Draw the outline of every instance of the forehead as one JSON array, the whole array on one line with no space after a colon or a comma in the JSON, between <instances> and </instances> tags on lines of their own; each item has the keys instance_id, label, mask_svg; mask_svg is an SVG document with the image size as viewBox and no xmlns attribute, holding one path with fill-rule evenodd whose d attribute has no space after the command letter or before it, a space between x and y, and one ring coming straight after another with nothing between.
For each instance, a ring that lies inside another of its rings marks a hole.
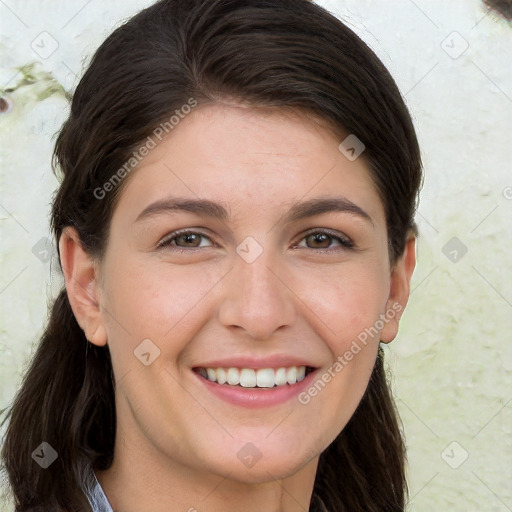
<instances>
[{"instance_id":1,"label":"forehead","mask_svg":"<svg viewBox=\"0 0 512 512\"><path fill-rule=\"evenodd\" d=\"M334 131L299 113L275 109L266 109L220 104L199 106L180 121L165 139L158 143L132 172L121 195L118 208L128 215L128 210L141 212L147 204L170 195L182 197L209 198L226 204L233 216L260 216L283 209L298 201L319 196L343 196L357 204L362 202L372 217L378 219L384 216L383 207L363 157L350 161L341 154L338 147L342 137L336 135Z\"/></svg>"}]
</instances>

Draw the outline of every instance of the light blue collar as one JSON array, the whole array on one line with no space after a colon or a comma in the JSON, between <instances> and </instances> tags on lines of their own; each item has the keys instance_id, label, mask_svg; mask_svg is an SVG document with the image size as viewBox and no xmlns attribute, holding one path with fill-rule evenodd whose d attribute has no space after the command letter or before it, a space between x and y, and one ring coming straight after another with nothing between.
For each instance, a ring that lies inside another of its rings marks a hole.
<instances>
[{"instance_id":1,"label":"light blue collar","mask_svg":"<svg viewBox=\"0 0 512 512\"><path fill-rule=\"evenodd\" d=\"M93 470L90 468L84 478L83 485L83 490L92 508L92 512L114 512Z\"/></svg>"}]
</instances>

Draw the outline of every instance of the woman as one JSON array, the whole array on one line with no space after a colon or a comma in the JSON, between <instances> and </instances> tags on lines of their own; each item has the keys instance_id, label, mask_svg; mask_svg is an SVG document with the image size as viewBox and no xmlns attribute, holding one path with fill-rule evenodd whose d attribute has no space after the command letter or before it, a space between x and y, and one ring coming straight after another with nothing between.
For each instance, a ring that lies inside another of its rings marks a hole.
<instances>
[{"instance_id":1,"label":"woman","mask_svg":"<svg viewBox=\"0 0 512 512\"><path fill-rule=\"evenodd\" d=\"M306 0L163 0L137 14L102 43L74 94L70 115L59 134L54 157L63 179L52 206L52 222L66 284L52 307L49 323L10 412L2 456L18 511L122 510L327 511L403 511L406 503L405 452L397 415L386 381L380 344L394 340L407 299L415 260L415 207L421 179L420 155L412 122L395 83L373 52L347 27L323 9Z\"/></svg>"}]
</instances>

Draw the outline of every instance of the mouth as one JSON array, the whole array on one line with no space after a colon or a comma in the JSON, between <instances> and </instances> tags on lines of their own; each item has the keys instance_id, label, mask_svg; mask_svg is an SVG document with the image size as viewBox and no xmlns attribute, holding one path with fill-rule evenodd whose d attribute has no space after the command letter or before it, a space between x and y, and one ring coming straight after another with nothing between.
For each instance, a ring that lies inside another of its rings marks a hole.
<instances>
[{"instance_id":1,"label":"mouth","mask_svg":"<svg viewBox=\"0 0 512 512\"><path fill-rule=\"evenodd\" d=\"M213 368L207 367L199 367L193 368L194 372L204 379L220 385L238 388L258 389L263 388L269 389L287 387L295 385L305 379L305 377L315 370L313 367L301 365L302 366L292 366L272 368L244 368L230 367L226 368L220 367Z\"/></svg>"}]
</instances>

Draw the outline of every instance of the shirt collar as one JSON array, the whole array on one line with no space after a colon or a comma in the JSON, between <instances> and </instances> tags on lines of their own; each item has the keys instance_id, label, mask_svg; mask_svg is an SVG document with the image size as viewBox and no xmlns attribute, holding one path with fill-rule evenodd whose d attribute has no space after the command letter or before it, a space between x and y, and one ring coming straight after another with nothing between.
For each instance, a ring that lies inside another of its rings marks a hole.
<instances>
[{"instance_id":1,"label":"shirt collar","mask_svg":"<svg viewBox=\"0 0 512 512\"><path fill-rule=\"evenodd\" d=\"M91 466L89 467L84 477L82 488L92 508L92 512L114 512L112 507L107 498Z\"/></svg>"}]
</instances>

